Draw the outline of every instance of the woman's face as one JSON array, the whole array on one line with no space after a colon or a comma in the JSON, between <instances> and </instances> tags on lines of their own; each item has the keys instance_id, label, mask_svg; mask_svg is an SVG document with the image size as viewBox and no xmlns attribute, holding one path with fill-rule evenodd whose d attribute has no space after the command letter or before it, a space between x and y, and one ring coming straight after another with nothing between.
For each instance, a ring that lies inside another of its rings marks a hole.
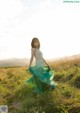
<instances>
[{"instance_id":1,"label":"woman's face","mask_svg":"<svg viewBox=\"0 0 80 113\"><path fill-rule=\"evenodd\" d=\"M34 41L34 46L37 48L39 46L39 42L37 40L35 43Z\"/></svg>"}]
</instances>

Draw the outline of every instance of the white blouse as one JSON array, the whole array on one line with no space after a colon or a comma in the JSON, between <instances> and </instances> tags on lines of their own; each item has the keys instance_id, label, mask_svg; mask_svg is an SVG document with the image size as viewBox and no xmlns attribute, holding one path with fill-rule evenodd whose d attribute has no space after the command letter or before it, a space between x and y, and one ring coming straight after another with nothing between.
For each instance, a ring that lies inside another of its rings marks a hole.
<instances>
[{"instance_id":1,"label":"white blouse","mask_svg":"<svg viewBox=\"0 0 80 113\"><path fill-rule=\"evenodd\" d=\"M36 64L41 65L43 65L44 61L43 60L43 55L41 51L39 50L41 49L34 48L34 57L35 55Z\"/></svg>"}]
</instances>

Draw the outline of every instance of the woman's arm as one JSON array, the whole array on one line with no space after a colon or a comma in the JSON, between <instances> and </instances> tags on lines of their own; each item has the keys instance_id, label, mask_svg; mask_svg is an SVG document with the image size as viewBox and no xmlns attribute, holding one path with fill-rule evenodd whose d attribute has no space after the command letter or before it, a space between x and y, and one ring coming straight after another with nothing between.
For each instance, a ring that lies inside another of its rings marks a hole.
<instances>
[{"instance_id":1,"label":"woman's arm","mask_svg":"<svg viewBox=\"0 0 80 113\"><path fill-rule=\"evenodd\" d=\"M47 62L43 59L44 63L47 65L48 69L47 71L50 71L50 67Z\"/></svg>"},{"instance_id":2,"label":"woman's arm","mask_svg":"<svg viewBox=\"0 0 80 113\"><path fill-rule=\"evenodd\" d=\"M29 67L30 68L34 58L35 50L33 47L31 51L31 56L30 60Z\"/></svg>"},{"instance_id":3,"label":"woman's arm","mask_svg":"<svg viewBox=\"0 0 80 113\"><path fill-rule=\"evenodd\" d=\"M44 63L49 67L48 63L46 62L44 58L43 59Z\"/></svg>"}]
</instances>

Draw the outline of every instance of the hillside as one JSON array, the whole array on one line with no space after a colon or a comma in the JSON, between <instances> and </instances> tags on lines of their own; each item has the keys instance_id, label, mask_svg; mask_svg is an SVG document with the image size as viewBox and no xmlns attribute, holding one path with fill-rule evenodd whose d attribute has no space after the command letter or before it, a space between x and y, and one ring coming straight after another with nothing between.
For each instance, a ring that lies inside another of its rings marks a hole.
<instances>
[{"instance_id":1,"label":"hillside","mask_svg":"<svg viewBox=\"0 0 80 113\"><path fill-rule=\"evenodd\" d=\"M6 67L9 66L7 67L12 66L27 66L29 63L29 59L25 58L21 59L17 58L10 58L12 59L8 59L0 60L0 67Z\"/></svg>"},{"instance_id":2,"label":"hillside","mask_svg":"<svg viewBox=\"0 0 80 113\"><path fill-rule=\"evenodd\" d=\"M28 66L29 64L29 60L31 59L27 58L12 58L10 59L6 59L0 60L0 67L6 67L19 66ZM69 56L58 58L50 59L46 59L47 62L51 64L52 62L52 64L56 62L63 62L67 61L65 62L72 60L70 61L77 59L75 60L79 59L80 59L80 54L75 55ZM34 58L33 65L35 63L35 59ZM79 61L80 60L78 60L78 61Z\"/></svg>"},{"instance_id":3,"label":"hillside","mask_svg":"<svg viewBox=\"0 0 80 113\"><path fill-rule=\"evenodd\" d=\"M27 85L25 81L31 76L30 72L29 72L27 67L13 67L7 68L9 67L0 68L0 105L8 105L9 109L9 113L80 113L80 58L77 59L65 61L59 61L54 63L48 64L50 65L53 70L54 68L55 73L54 80L56 81L58 85L55 90L51 91L52 90L48 90L40 95L35 95L37 94L33 93L30 85Z\"/></svg>"}]
</instances>

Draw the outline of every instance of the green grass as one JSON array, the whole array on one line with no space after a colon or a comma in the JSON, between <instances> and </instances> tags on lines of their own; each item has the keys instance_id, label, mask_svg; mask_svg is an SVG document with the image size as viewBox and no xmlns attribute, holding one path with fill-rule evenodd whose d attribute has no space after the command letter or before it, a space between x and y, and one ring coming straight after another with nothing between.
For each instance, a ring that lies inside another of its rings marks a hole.
<instances>
[{"instance_id":1,"label":"green grass","mask_svg":"<svg viewBox=\"0 0 80 113\"><path fill-rule=\"evenodd\" d=\"M8 105L9 109L9 113L80 113L80 66L75 65L74 66L72 62L69 63L69 61L67 65L67 62L65 65L64 63L56 66L55 64L51 65L54 67L55 73L54 79L57 83L58 85L56 89L52 91L46 91L43 93L39 95L37 95L32 91L32 87L29 85L25 84L25 80L27 80L31 75L27 68L28 67L16 67L0 68L0 105Z\"/></svg>"}]
</instances>

